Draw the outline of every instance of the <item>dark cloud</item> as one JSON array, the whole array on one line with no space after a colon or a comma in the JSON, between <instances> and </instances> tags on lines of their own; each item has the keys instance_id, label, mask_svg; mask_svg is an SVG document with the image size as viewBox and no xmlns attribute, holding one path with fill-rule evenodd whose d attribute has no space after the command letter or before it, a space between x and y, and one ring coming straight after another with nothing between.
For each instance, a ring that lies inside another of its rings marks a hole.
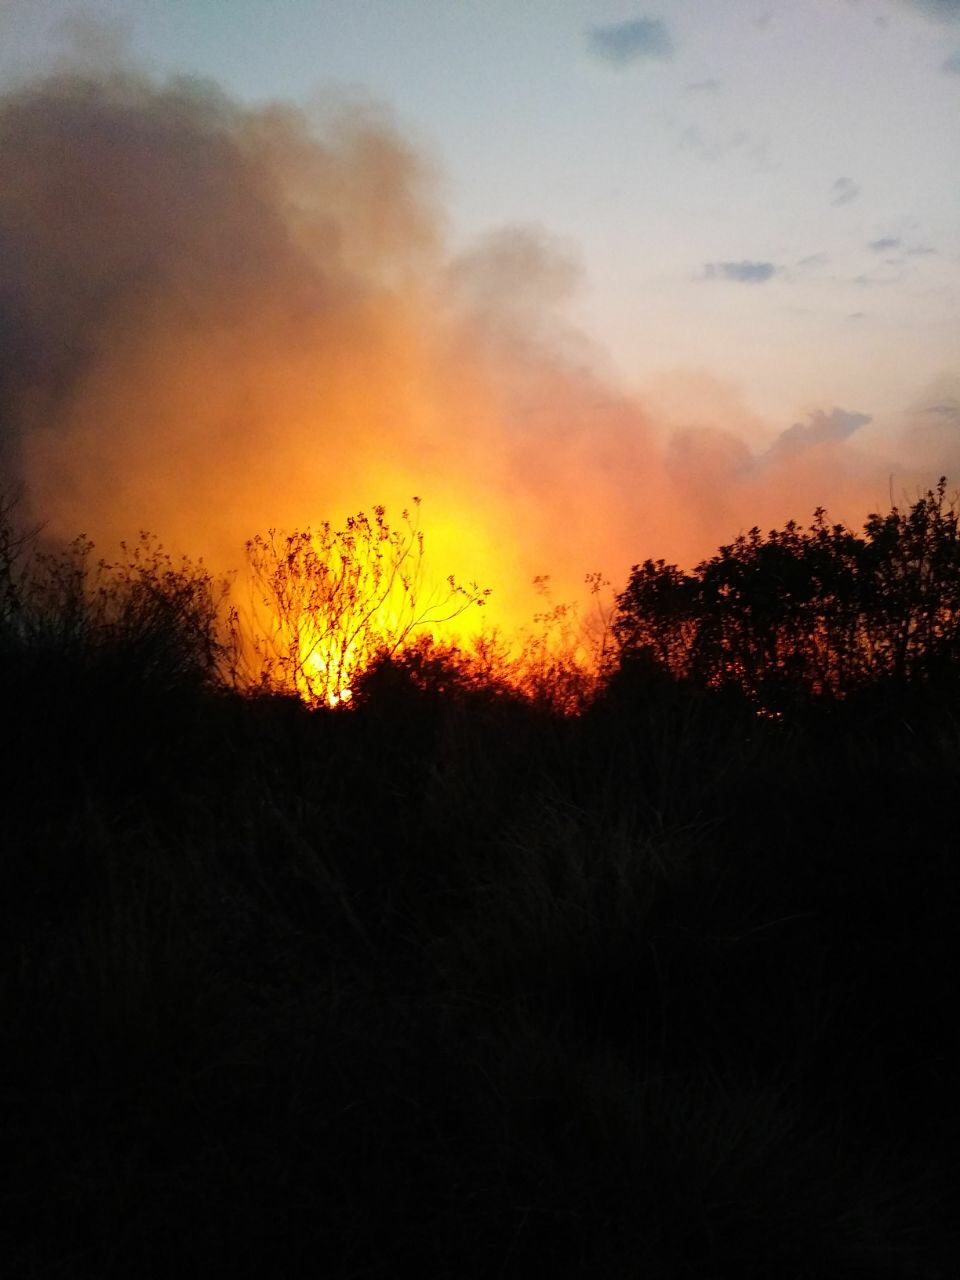
<instances>
[{"instance_id":1,"label":"dark cloud","mask_svg":"<svg viewBox=\"0 0 960 1280\"><path fill-rule=\"evenodd\" d=\"M613 24L591 27L586 34L588 47L593 55L615 67L625 67L643 59L669 59L673 52L673 42L666 26L660 19L642 18L636 20Z\"/></svg>"},{"instance_id":2,"label":"dark cloud","mask_svg":"<svg viewBox=\"0 0 960 1280\"><path fill-rule=\"evenodd\" d=\"M944 22L960 22L960 0L903 0L908 6L922 12L932 19Z\"/></svg>"},{"instance_id":3,"label":"dark cloud","mask_svg":"<svg viewBox=\"0 0 960 1280\"><path fill-rule=\"evenodd\" d=\"M848 204L855 200L861 193L861 187L848 177L842 176L833 183L831 190L831 205L838 206Z\"/></svg>"},{"instance_id":4,"label":"dark cloud","mask_svg":"<svg viewBox=\"0 0 960 1280\"><path fill-rule=\"evenodd\" d=\"M692 93L712 95L719 93L722 87L722 83L718 80L714 78L708 78L698 81L689 83L684 87L688 93Z\"/></svg>"},{"instance_id":5,"label":"dark cloud","mask_svg":"<svg viewBox=\"0 0 960 1280\"><path fill-rule=\"evenodd\" d=\"M763 283L772 278L779 269L774 263L762 261L744 260L708 263L704 265L704 277L708 279L721 279L744 283Z\"/></svg>"},{"instance_id":6,"label":"dark cloud","mask_svg":"<svg viewBox=\"0 0 960 1280\"><path fill-rule=\"evenodd\" d=\"M834 407L829 414L819 410L809 414L807 423L796 423L782 432L771 449L769 453L796 452L816 445L840 443L873 420L871 415L856 411L850 411Z\"/></svg>"},{"instance_id":7,"label":"dark cloud","mask_svg":"<svg viewBox=\"0 0 960 1280\"><path fill-rule=\"evenodd\" d=\"M887 252L901 247L902 243L901 239L894 237L883 237L869 243L868 247L873 251L878 253Z\"/></svg>"},{"instance_id":8,"label":"dark cloud","mask_svg":"<svg viewBox=\"0 0 960 1280\"><path fill-rule=\"evenodd\" d=\"M945 74L955 76L960 76L960 50L957 50L944 61L941 65L941 71Z\"/></svg>"}]
</instances>

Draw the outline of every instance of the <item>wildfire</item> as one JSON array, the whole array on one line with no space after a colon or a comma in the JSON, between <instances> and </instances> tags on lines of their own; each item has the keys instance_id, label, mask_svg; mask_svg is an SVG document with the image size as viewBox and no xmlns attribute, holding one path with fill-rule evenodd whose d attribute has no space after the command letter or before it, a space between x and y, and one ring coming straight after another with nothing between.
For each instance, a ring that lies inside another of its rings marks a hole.
<instances>
[{"instance_id":1,"label":"wildfire","mask_svg":"<svg viewBox=\"0 0 960 1280\"><path fill-rule=\"evenodd\" d=\"M451 574L441 579L427 572L418 498L411 509L403 510L399 524L391 527L384 506L376 506L371 517L359 512L336 530L330 523L289 533L272 530L247 542L247 563L254 598L242 631L255 683L295 694L312 707L346 707L356 702L359 679L383 658L407 660L414 649L431 651L429 662L453 660L461 676L491 679L569 710L578 705L599 674L608 637L599 595L609 584L596 573L585 580L593 605L590 616L582 617L576 604L554 604L548 578L536 578L530 595L541 607L527 616L528 623L502 628L503 609L490 627L481 626L480 607L486 604L491 589L462 583ZM458 542L458 529L448 524L442 550L449 551Z\"/></svg>"},{"instance_id":2,"label":"wildfire","mask_svg":"<svg viewBox=\"0 0 960 1280\"><path fill-rule=\"evenodd\" d=\"M440 591L425 575L423 534L419 527L419 499L415 499L413 511L403 510L400 527L390 528L384 506L375 506L372 519L362 513L349 517L340 530L328 524L285 534L273 529L247 543L248 563L258 596L250 615L253 652L263 681L294 692L311 705L341 706L353 701L356 678L382 654L395 654L419 634L436 636L469 609L484 604L490 590L461 585L451 574Z\"/></svg>"},{"instance_id":3,"label":"wildfire","mask_svg":"<svg viewBox=\"0 0 960 1280\"><path fill-rule=\"evenodd\" d=\"M350 704L354 692L347 682L350 678L349 672L355 670L361 661L352 645L342 664L337 662L331 653L325 654L311 648L301 649L295 679L297 691L307 703L325 702L330 707Z\"/></svg>"}]
</instances>

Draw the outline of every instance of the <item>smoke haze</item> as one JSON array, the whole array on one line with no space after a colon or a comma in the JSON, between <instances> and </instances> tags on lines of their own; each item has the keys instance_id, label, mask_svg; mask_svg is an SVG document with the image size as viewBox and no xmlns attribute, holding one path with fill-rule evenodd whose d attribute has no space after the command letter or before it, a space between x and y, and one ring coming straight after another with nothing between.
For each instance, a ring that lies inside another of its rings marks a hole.
<instances>
[{"instance_id":1,"label":"smoke haze","mask_svg":"<svg viewBox=\"0 0 960 1280\"><path fill-rule=\"evenodd\" d=\"M887 497L890 473L905 477L904 455L923 484L952 469L952 424L935 406L954 403L955 388L936 388L933 407L919 401L909 445L860 445L872 406L823 406L782 432L752 418L734 391L703 375L671 375L641 400L619 388L588 341L565 322L564 309L580 278L574 250L539 227L499 228L457 257L448 252L436 172L378 107L336 100L308 112L287 104L248 109L209 85L87 68L23 84L0 99L0 460L5 488L22 488L31 514L57 539L84 532L106 546L143 528L221 568L240 564L245 538L269 526L300 527L384 502L393 513L421 494L428 553L433 569L493 587L491 613L507 626L528 620L533 608L528 584L536 573L553 574L558 596L571 597L587 572L601 567L619 586L630 564L651 554L690 563L746 527L807 518L818 503L854 523Z\"/></svg>"}]
</instances>

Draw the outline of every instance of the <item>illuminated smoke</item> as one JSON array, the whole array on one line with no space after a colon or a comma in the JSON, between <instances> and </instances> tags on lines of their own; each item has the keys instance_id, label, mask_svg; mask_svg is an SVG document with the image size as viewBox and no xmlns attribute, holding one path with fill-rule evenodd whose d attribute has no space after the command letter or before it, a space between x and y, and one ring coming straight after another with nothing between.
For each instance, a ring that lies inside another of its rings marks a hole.
<instances>
[{"instance_id":1,"label":"illuminated smoke","mask_svg":"<svg viewBox=\"0 0 960 1280\"><path fill-rule=\"evenodd\" d=\"M0 102L0 458L6 487L23 487L30 510L55 538L84 532L104 544L146 528L221 567L238 565L246 537L269 526L304 526L384 502L395 512L421 494L429 557L436 569L495 588L489 611L508 626L528 619L535 606L527 586L536 573L553 574L559 595L570 596L587 571L602 568L618 583L631 563L650 554L690 562L746 526L807 517L819 502L856 521L886 495L890 462L856 446L863 415L838 409L789 428L780 444L714 381L693 376L653 390L645 405L618 388L586 342L562 318L579 273L570 250L536 227L497 230L456 258L447 251L433 169L378 109L353 101L308 113L291 106L244 108L207 84L103 72L64 73L19 87Z\"/></svg>"}]
</instances>

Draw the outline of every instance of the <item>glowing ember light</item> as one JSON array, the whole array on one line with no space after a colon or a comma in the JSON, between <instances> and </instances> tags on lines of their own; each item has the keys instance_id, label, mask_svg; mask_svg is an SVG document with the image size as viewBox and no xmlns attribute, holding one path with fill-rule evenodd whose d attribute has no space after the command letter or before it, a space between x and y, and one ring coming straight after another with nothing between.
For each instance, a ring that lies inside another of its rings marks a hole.
<instances>
[{"instance_id":1,"label":"glowing ember light","mask_svg":"<svg viewBox=\"0 0 960 1280\"><path fill-rule=\"evenodd\" d=\"M297 690L308 704L325 700L330 707L349 704L353 696L353 690L346 684L341 682L339 678L343 674L338 672L332 663L320 653L314 650L301 656L300 664L301 670L298 674L297 683ZM317 689L326 690L322 697L317 696Z\"/></svg>"}]
</instances>

